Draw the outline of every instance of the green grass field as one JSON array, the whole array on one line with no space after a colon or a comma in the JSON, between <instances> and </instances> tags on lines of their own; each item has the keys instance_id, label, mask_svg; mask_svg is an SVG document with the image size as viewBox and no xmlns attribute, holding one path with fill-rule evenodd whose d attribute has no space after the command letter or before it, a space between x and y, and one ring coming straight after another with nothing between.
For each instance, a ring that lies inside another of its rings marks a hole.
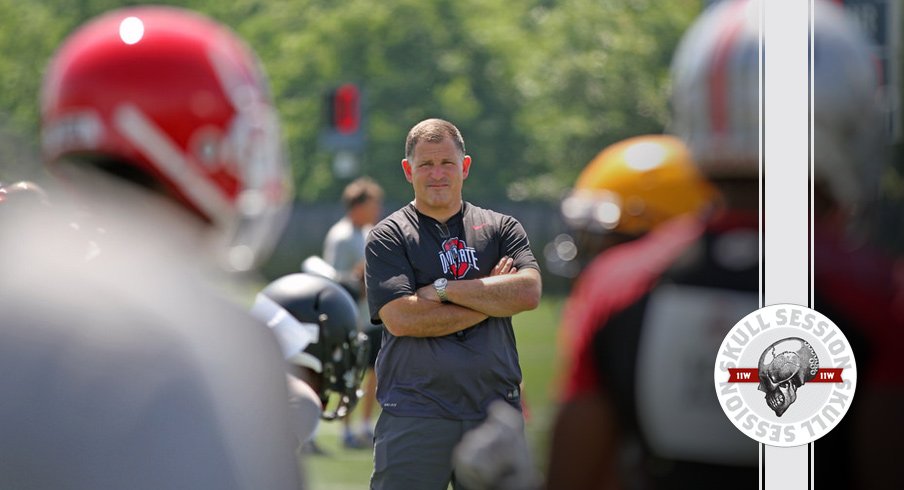
<instances>
[{"instance_id":1,"label":"green grass field","mask_svg":"<svg viewBox=\"0 0 904 490\"><path fill-rule=\"evenodd\" d=\"M544 299L538 309L518 315L514 318L514 323L525 386L524 394L530 417L527 424L527 433L537 460L542 463L549 426L553 412L552 398L555 392L551 383L558 370L556 334L563 302L562 298L551 297ZM340 446L341 422L321 423L317 438L318 446L329 452L329 456L305 456L304 464L310 486L314 490L359 490L368 488L369 477L372 470L372 450L345 450Z\"/></svg>"}]
</instances>

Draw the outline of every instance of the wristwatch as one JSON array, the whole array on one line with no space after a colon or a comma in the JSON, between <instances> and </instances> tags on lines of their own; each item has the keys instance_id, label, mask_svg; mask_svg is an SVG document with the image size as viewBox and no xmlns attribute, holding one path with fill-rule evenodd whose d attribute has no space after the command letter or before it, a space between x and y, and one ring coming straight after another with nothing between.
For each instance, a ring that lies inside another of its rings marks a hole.
<instances>
[{"instance_id":1,"label":"wristwatch","mask_svg":"<svg viewBox=\"0 0 904 490\"><path fill-rule=\"evenodd\" d=\"M446 294L446 289L448 282L446 278L439 278L434 281L433 285L439 298L444 304L449 302L448 298Z\"/></svg>"}]
</instances>

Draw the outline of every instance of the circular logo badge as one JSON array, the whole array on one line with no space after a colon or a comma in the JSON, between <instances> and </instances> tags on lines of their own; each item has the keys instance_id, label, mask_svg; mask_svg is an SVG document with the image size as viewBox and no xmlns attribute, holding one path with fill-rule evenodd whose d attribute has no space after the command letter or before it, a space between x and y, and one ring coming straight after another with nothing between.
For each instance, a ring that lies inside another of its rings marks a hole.
<instances>
[{"instance_id":1,"label":"circular logo badge","mask_svg":"<svg viewBox=\"0 0 904 490\"><path fill-rule=\"evenodd\" d=\"M721 344L714 368L714 384L721 407L730 420L742 433L763 444L782 447L798 446L815 441L835 427L848 410L855 392L857 377L856 365L850 344L835 324L820 312L799 305L777 304L758 309L741 319L729 332Z\"/></svg>"}]
</instances>

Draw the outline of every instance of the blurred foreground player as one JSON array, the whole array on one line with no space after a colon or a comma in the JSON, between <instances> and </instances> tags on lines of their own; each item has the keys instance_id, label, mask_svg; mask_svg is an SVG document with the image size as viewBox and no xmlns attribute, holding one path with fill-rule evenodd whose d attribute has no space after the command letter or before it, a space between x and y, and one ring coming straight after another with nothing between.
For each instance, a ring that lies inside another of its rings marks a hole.
<instances>
[{"instance_id":1,"label":"blurred foreground player","mask_svg":"<svg viewBox=\"0 0 904 490\"><path fill-rule=\"evenodd\" d=\"M626 139L607 147L592 159L578 177L574 188L562 202L562 213L577 250L572 263L581 270L599 254L616 245L634 240L676 217L697 215L708 208L717 194L691 162L689 151L682 141L671 135L644 135ZM474 488L535 488L541 486L527 460L515 460L526 451L507 435L513 431L502 406L496 406L489 421L467 435L456 451L456 470L462 480ZM570 448L562 452L565 458L590 458L596 465L600 451L589 447L587 454L575 455ZM575 296L566 307L566 311L582 308L581 302L589 299ZM573 329L565 328L560 332L560 342L567 346ZM581 276L580 281L593 281L588 272ZM587 421L587 429L596 429L596 421Z\"/></svg>"},{"instance_id":2,"label":"blurred foreground player","mask_svg":"<svg viewBox=\"0 0 904 490\"><path fill-rule=\"evenodd\" d=\"M678 253L669 250L669 234L650 245L639 254L649 254L649 262L616 249L607 254L611 248L640 238L663 227L667 229L676 221L694 223L715 204L716 192L694 166L689 151L680 139L670 135L647 135L628 139L608 147L588 165L578 178L573 192L562 203L562 213L578 242L586 267L577 281L565 308L559 338L566 375L564 400L554 433L550 467L550 488L561 488L573 483L580 488L593 488L605 481L612 486L617 486L617 458L626 458L616 446L640 445L635 432L638 423L633 413L631 385L637 377L638 337L642 318L625 314L620 327L618 315L606 334L620 336L609 340L608 349L620 350L619 354L606 352L612 375L620 380L610 384L622 390L611 396L620 398L626 442L617 442L603 429L612 413L594 414L590 417L582 411L611 410L598 387L600 382L596 366L601 362L593 345L595 337L603 337L601 327L612 313L604 310L644 292L643 286L645 267L653 269L667 265L655 263ZM700 370L691 364L707 354L704 342L698 342L703 351L684 349L680 355L689 356L688 375ZM682 408L696 414L705 396ZM607 473L608 477L589 474L596 471ZM589 298L598 294L603 305ZM563 418L577 416L573 424ZM696 425L688 430L700 429L700 421ZM711 407L697 416L712 412ZM613 274L626 274L623 279ZM691 389L689 395L700 390Z\"/></svg>"},{"instance_id":3,"label":"blurred foreground player","mask_svg":"<svg viewBox=\"0 0 904 490\"><path fill-rule=\"evenodd\" d=\"M722 2L706 11L685 35L672 63L674 131L690 146L695 164L721 191L722 203L702 223L692 219L675 219L637 241L613 249L595 260L577 286L573 298L584 298L566 307L565 324L575 332L574 359L553 438L549 472L549 488L711 488L730 480L733 486L757 484L757 444L736 431L722 414L711 385L712 359L725 333L740 317L757 308L758 268L758 82L759 4L751 1ZM873 340L888 341L899 335L877 326L901 317L893 304L893 285L875 259L855 255L843 240L826 237L851 225L849 218L876 175L883 135L875 109L876 81L867 48L834 5L817 1L814 30L816 206L816 308L834 319L852 341L871 332L885 332ZM852 438L849 443L821 453L817 441L817 481L833 481L846 489L879 476L856 473ZM828 437L853 437L844 424L870 423L852 411ZM859 360L876 361L866 348L855 346ZM860 439L877 439L883 430L860 431ZM837 281L848 281L850 291L842 292ZM885 457L879 452L869 451L874 458Z\"/></svg>"},{"instance_id":4,"label":"blurred foreground player","mask_svg":"<svg viewBox=\"0 0 904 490\"><path fill-rule=\"evenodd\" d=\"M758 2L725 2L709 9L686 34L673 62L673 130L690 146L695 164L720 189L721 202L700 221L689 217L673 219L638 240L614 248L598 257L584 273L565 311L565 326L573 332L573 360L554 430L547 488L709 488L757 484L756 444L732 428L718 407L710 381L713 355L729 326L757 307L758 117ZM893 274L901 268L864 245L865 237L850 234L862 227L854 217L874 189L883 160L883 132L877 110L875 69L864 41L834 5L817 1L814 33L816 180L815 185L815 306L838 323L857 350L861 387L857 400L839 427L816 443L816 480L829 481L841 488L902 488L902 474L891 455L901 454L901 380L892 366L902 330L902 291ZM506 466L481 473L511 479L511 471L525 471L525 464L503 457Z\"/></svg>"},{"instance_id":5,"label":"blurred foreground player","mask_svg":"<svg viewBox=\"0 0 904 490\"><path fill-rule=\"evenodd\" d=\"M320 419L329 420L346 417L356 404L360 395L359 387L366 368L369 344L366 336L359 329L358 308L350 294L340 285L328 279L309 273L294 273L279 278L267 285L256 297L252 310L252 315L267 324L277 337L284 357L289 364L289 380L294 431L300 444L309 440L314 433ZM312 401L305 393L313 388L317 397Z\"/></svg>"},{"instance_id":6,"label":"blurred foreground player","mask_svg":"<svg viewBox=\"0 0 904 490\"><path fill-rule=\"evenodd\" d=\"M904 379L897 368L900 346L904 338L904 297L902 293L901 260L888 257L874 246L875 236L868 226L879 192L879 180L887 163L887 132L880 108L878 63L863 35L835 2L814 2L812 124L815 170L813 206L813 307L834 321L850 341L858 362L858 392L843 420L828 434L814 443L814 480L832 483L839 488L904 488L904 471L891 455L904 453L904 428L899 415L904 409ZM721 177L733 178L751 194L755 194L758 163L758 100L756 94L759 67L749 53L756 51L758 42L755 3L732 2L704 17L689 34L674 63L675 131L688 142L705 173L714 174L722 164ZM704 82L708 80L733 80L730 91ZM732 28L740 32L726 48L726 32ZM721 65L726 71L722 77L711 77ZM701 110L700 100L711 101L708 110ZM699 62L701 55L710 60L708 69ZM719 63L724 55L737 62Z\"/></svg>"},{"instance_id":7,"label":"blurred foreground player","mask_svg":"<svg viewBox=\"0 0 904 490\"><path fill-rule=\"evenodd\" d=\"M578 269L582 268L600 252L615 245L638 238L663 223L679 215L698 213L712 201L716 192L692 163L689 151L681 140L671 135L651 135L634 136L606 147L590 161L579 175L573 189L561 203L561 213L575 244Z\"/></svg>"},{"instance_id":8,"label":"blurred foreground player","mask_svg":"<svg viewBox=\"0 0 904 490\"><path fill-rule=\"evenodd\" d=\"M565 364L561 403L553 426L548 469L548 488L596 489L601 488L710 488L718 482L756 482L757 444L736 430L722 412L711 386L712 359L725 333L737 319L757 307L757 200L736 202L728 196L718 196L702 180L667 201L675 211L685 203L695 203L619 243L606 244L577 279L563 312L560 340ZM684 165L692 165L686 152Z\"/></svg>"},{"instance_id":9,"label":"blurred foreground player","mask_svg":"<svg viewBox=\"0 0 904 490\"><path fill-rule=\"evenodd\" d=\"M230 30L194 13L173 8L149 7L114 11L87 23L66 40L49 64L42 92L42 141L49 171L60 178L53 209L61 215L86 211L106 232L95 259L83 260L84 239L40 215L24 211L16 217L14 239L4 231L0 245L0 267L4 272L0 337L0 388L0 488L135 489L295 489L302 485L292 438L283 361L275 337L242 307L224 299L210 284L217 267L246 272L264 257L278 234L288 191L277 121L257 59Z\"/></svg>"}]
</instances>

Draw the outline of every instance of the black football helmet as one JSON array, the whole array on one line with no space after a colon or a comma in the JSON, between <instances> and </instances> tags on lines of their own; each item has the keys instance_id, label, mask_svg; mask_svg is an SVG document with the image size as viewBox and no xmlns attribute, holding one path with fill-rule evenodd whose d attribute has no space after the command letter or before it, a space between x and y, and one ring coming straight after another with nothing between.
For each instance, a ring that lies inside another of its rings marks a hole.
<instances>
[{"instance_id":1,"label":"black football helmet","mask_svg":"<svg viewBox=\"0 0 904 490\"><path fill-rule=\"evenodd\" d=\"M358 308L351 296L341 285L323 277L306 273L293 273L274 280L261 291L260 295L269 299L294 318L299 323L291 322L298 328L307 328L316 324L317 331L308 345L300 352L287 354L288 360L294 364L309 368L321 376L317 390L324 407L322 418L328 420L344 417L354 406L361 394L359 387L367 366L369 344L366 336L358 327ZM333 409L330 403L331 394L337 395L338 402Z\"/></svg>"}]
</instances>

